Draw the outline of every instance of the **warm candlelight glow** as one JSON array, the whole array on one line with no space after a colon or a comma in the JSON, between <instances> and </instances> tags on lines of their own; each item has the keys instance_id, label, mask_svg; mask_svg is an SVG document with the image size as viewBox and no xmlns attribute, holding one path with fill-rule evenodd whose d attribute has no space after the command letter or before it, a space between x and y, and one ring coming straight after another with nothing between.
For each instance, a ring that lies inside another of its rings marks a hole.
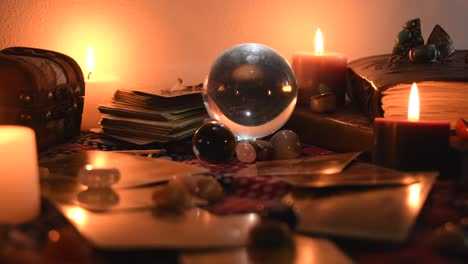
<instances>
[{"instance_id":1,"label":"warm candlelight glow","mask_svg":"<svg viewBox=\"0 0 468 264\"><path fill-rule=\"evenodd\" d=\"M322 33L319 27L316 32L315 41L315 53L318 55L323 55L324 51L324 43Z\"/></svg>"},{"instance_id":2,"label":"warm candlelight glow","mask_svg":"<svg viewBox=\"0 0 468 264\"><path fill-rule=\"evenodd\" d=\"M2 203L0 213L0 224L9 225L14 225L23 223L32 220L39 214L40 208L39 166L38 168L37 155L35 133L33 129L24 126L4 125L0 125L0 182L0 200Z\"/></svg>"},{"instance_id":3,"label":"warm candlelight glow","mask_svg":"<svg viewBox=\"0 0 468 264\"><path fill-rule=\"evenodd\" d=\"M411 121L418 121L419 119L420 112L419 97L418 88L416 84L417 83L413 83L410 94L408 108L408 120Z\"/></svg>"},{"instance_id":4,"label":"warm candlelight glow","mask_svg":"<svg viewBox=\"0 0 468 264\"><path fill-rule=\"evenodd\" d=\"M92 161L93 167L94 168L104 168L108 166L107 161L107 155L106 154L101 152L97 152L92 158L91 163Z\"/></svg>"},{"instance_id":5,"label":"warm candlelight glow","mask_svg":"<svg viewBox=\"0 0 468 264\"><path fill-rule=\"evenodd\" d=\"M416 183L409 186L408 191L408 198L407 202L410 207L413 208L418 208L421 202L421 191L422 191L420 183Z\"/></svg>"},{"instance_id":6,"label":"warm candlelight glow","mask_svg":"<svg viewBox=\"0 0 468 264\"><path fill-rule=\"evenodd\" d=\"M85 210L79 207L71 207L66 209L65 214L77 224L75 225L82 226L85 224L86 224L87 219L87 215Z\"/></svg>"},{"instance_id":7,"label":"warm candlelight glow","mask_svg":"<svg viewBox=\"0 0 468 264\"><path fill-rule=\"evenodd\" d=\"M115 63L115 59L105 56L105 49L99 49L98 46L89 45L86 60L86 67L83 67L83 72L86 82L84 106L83 111L81 129L85 131L99 127L99 123L101 119L101 114L98 109L99 104L103 104L109 101L112 97L116 89L119 89L118 84L119 78L113 75L108 75L105 65L108 64ZM96 47L96 54L93 52Z\"/></svg>"},{"instance_id":8,"label":"warm candlelight glow","mask_svg":"<svg viewBox=\"0 0 468 264\"><path fill-rule=\"evenodd\" d=\"M285 85L282 87L282 91L285 93L290 93L292 91L292 87L289 85Z\"/></svg>"},{"instance_id":9,"label":"warm candlelight glow","mask_svg":"<svg viewBox=\"0 0 468 264\"><path fill-rule=\"evenodd\" d=\"M88 50L86 64L86 74L88 79L90 79L92 72L94 72L95 68L94 54L93 47L92 45L89 45Z\"/></svg>"},{"instance_id":10,"label":"warm candlelight glow","mask_svg":"<svg viewBox=\"0 0 468 264\"><path fill-rule=\"evenodd\" d=\"M298 101L300 105L310 107L311 101L311 97L325 92L322 87L327 87L326 90L336 95L336 105L339 107L344 105L345 97L347 58L342 54L327 51L325 54L324 47L324 40L320 28L316 29L315 42L315 50L307 52L300 52L293 54L292 61L292 67L297 81L298 91Z\"/></svg>"}]
</instances>

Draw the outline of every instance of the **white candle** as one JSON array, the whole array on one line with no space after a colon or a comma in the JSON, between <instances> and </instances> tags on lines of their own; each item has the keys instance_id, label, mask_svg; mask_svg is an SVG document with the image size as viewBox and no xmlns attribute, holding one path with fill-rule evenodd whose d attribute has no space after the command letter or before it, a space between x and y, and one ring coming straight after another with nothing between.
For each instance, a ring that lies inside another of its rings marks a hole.
<instances>
[{"instance_id":1,"label":"white candle","mask_svg":"<svg viewBox=\"0 0 468 264\"><path fill-rule=\"evenodd\" d=\"M98 109L98 105L105 103L112 97L118 85L116 77L106 76L95 72L94 52L92 46L89 46L87 60L85 75L86 82L85 87L84 105L81 128L82 131L87 131L93 128L99 127L99 123L101 118L101 115Z\"/></svg>"},{"instance_id":2,"label":"white candle","mask_svg":"<svg viewBox=\"0 0 468 264\"><path fill-rule=\"evenodd\" d=\"M0 224L19 224L33 219L38 215L40 207L40 194L38 164L35 135L31 128L20 126L12 126L2 125L0 128Z\"/></svg>"}]
</instances>

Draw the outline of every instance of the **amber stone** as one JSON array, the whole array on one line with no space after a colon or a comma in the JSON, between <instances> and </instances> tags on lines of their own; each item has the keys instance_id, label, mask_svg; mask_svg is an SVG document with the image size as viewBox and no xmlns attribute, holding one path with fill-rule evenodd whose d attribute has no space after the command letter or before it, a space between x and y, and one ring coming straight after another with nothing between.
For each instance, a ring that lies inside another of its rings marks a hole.
<instances>
[{"instance_id":1,"label":"amber stone","mask_svg":"<svg viewBox=\"0 0 468 264\"><path fill-rule=\"evenodd\" d=\"M212 164L217 164L229 162L233 158L236 144L236 141L234 136L230 129L223 124L217 121L209 121L204 124L196 131L192 140L193 150L196 156L203 161Z\"/></svg>"},{"instance_id":2,"label":"amber stone","mask_svg":"<svg viewBox=\"0 0 468 264\"><path fill-rule=\"evenodd\" d=\"M242 162L249 163L253 162L255 161L257 157L256 150L254 147L250 142L246 141L242 141L238 143L237 144L235 150L237 159Z\"/></svg>"}]
</instances>

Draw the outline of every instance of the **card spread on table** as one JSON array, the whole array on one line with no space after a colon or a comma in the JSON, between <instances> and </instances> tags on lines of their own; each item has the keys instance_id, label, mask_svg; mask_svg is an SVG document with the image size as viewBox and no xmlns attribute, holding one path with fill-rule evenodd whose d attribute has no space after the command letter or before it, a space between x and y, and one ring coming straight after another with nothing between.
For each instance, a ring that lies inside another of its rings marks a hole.
<instances>
[{"instance_id":1,"label":"card spread on table","mask_svg":"<svg viewBox=\"0 0 468 264\"><path fill-rule=\"evenodd\" d=\"M90 211L74 205L67 205L55 202L56 207L65 216L84 238L90 242L95 248L114 250L123 249L127 250L138 249L213 249L241 247L246 245L250 229L259 222L259 217L254 213L238 215L218 216L211 214L203 209L193 208L180 215L160 215L151 210L128 210L109 213L99 213Z\"/></svg>"},{"instance_id":2,"label":"card spread on table","mask_svg":"<svg viewBox=\"0 0 468 264\"><path fill-rule=\"evenodd\" d=\"M297 230L304 233L343 237L347 237L371 240L379 240L397 242L402 242L406 240L415 222L438 175L438 172L416 173L415 176L419 181L409 185L384 188L372 188L359 191L355 190L343 193L330 194L323 197L313 197L295 196L293 192L284 198L286 202L293 204L299 215L299 223Z\"/></svg>"},{"instance_id":3,"label":"card spread on table","mask_svg":"<svg viewBox=\"0 0 468 264\"><path fill-rule=\"evenodd\" d=\"M209 172L208 169L161 158L146 158L134 155L110 152L112 151L86 151L69 155L40 161L40 166L48 169L50 173L49 177L67 177L76 179L80 170L81 170L87 165L91 165L96 169L114 168L119 170L121 176L119 181L111 187L115 189L135 187L150 184L161 182L165 182L178 175L184 175L199 174Z\"/></svg>"},{"instance_id":4,"label":"card spread on table","mask_svg":"<svg viewBox=\"0 0 468 264\"><path fill-rule=\"evenodd\" d=\"M349 153L331 154L327 155L285 160L279 160L258 162L251 166L238 172L235 176L269 176L292 175L301 175L324 174L332 174L341 172L344 168L358 156L362 152L353 152Z\"/></svg>"},{"instance_id":5,"label":"card spread on table","mask_svg":"<svg viewBox=\"0 0 468 264\"><path fill-rule=\"evenodd\" d=\"M340 173L332 174L298 175L276 176L293 186L300 187L320 188L333 187L356 186L373 186L396 185L405 185L417 182L417 173L406 173L374 165L369 163L358 162L354 162Z\"/></svg>"}]
</instances>

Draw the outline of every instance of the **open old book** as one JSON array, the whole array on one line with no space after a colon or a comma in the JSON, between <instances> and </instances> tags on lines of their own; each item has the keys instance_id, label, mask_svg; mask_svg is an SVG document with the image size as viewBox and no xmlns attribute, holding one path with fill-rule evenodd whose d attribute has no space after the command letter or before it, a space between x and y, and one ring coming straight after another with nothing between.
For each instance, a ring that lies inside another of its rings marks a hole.
<instances>
[{"instance_id":1,"label":"open old book","mask_svg":"<svg viewBox=\"0 0 468 264\"><path fill-rule=\"evenodd\" d=\"M461 117L468 118L468 105L465 100L468 89L468 64L467 60L468 50L456 50L453 55L442 62L420 64L405 62L389 62L390 55L381 55L362 58L348 64L349 83L348 92L352 100L359 108L363 112L372 119L376 117L406 118L410 89L413 82L417 83L420 96L420 115L422 120L437 120L450 121L453 129L456 120Z\"/></svg>"}]
</instances>

